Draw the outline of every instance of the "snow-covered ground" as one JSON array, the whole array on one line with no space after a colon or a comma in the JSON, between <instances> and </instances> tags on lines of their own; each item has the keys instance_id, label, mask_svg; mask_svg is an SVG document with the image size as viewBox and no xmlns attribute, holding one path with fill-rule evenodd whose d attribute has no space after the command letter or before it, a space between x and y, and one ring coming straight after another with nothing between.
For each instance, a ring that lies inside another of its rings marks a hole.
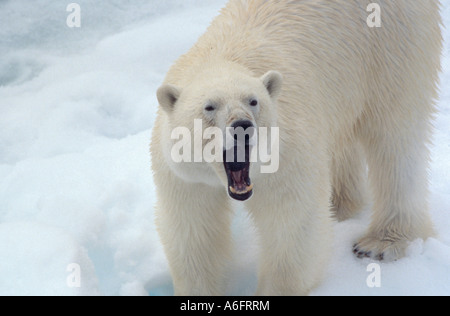
<instances>
[{"instance_id":1,"label":"snow-covered ground","mask_svg":"<svg viewBox=\"0 0 450 316\"><path fill-rule=\"evenodd\" d=\"M81 8L81 28L69 28L66 24L68 1L35 0L1 0L0 8L0 295L169 295L173 293L168 266L154 226L153 208L155 196L150 167L149 142L157 104L155 93L171 63L192 45L226 0L139 0L77 1ZM351 252L352 243L363 233L369 222L370 210L366 210L357 218L335 225L334 258L324 281L312 295L450 295L450 32L446 29L441 90L434 141L431 174L431 211L439 236L425 242L417 241L412 244L407 257L396 262L380 264L380 287L370 287L373 270L367 269L371 261L356 259ZM236 258L230 267L229 294L251 295L256 287L257 237L244 211L238 208L233 224ZM442 10L445 23L450 29L450 3L446 0Z\"/></svg>"}]
</instances>

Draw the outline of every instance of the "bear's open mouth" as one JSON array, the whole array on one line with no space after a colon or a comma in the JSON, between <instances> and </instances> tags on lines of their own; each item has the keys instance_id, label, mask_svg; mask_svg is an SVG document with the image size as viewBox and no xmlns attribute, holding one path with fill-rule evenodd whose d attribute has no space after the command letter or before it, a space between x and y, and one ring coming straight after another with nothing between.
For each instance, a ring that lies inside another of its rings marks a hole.
<instances>
[{"instance_id":1,"label":"bear's open mouth","mask_svg":"<svg viewBox=\"0 0 450 316\"><path fill-rule=\"evenodd\" d=\"M236 200L241 201L245 201L249 199L253 193L253 184L252 184L249 176L250 166L250 146L247 144L245 144L245 161L242 161L242 153L238 154L239 150L244 150L244 146L234 146L234 148L227 151L225 150L223 154L224 156L224 165L228 180L228 192L230 197Z\"/></svg>"}]
</instances>

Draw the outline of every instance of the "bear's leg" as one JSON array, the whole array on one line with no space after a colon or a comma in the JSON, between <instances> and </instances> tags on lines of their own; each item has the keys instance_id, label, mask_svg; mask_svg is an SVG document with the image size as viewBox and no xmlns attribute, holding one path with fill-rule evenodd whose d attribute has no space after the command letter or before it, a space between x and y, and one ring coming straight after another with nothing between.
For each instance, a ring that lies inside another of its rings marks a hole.
<instances>
[{"instance_id":1,"label":"bear's leg","mask_svg":"<svg viewBox=\"0 0 450 316\"><path fill-rule=\"evenodd\" d=\"M390 261L403 257L409 242L419 238L426 239L433 234L432 223L428 212L427 197L427 170L429 155L429 151L426 145L429 138L429 129L428 115L424 113L411 113L416 105L409 103L410 115L405 115L408 111L396 115L392 110L389 118L380 119L378 125L370 125L378 123L369 123L366 132L366 155L369 166L369 178L374 199L374 212L369 230L365 236L354 247L353 251L359 257L369 257L377 259ZM401 104L393 106L393 109L400 109Z\"/></svg>"},{"instance_id":2,"label":"bear's leg","mask_svg":"<svg viewBox=\"0 0 450 316\"><path fill-rule=\"evenodd\" d=\"M366 188L365 173L366 166L362 148L359 142L350 142L345 146L336 151L332 164L333 187L332 202L332 215L339 221L343 221L353 217L363 208L366 202Z\"/></svg>"},{"instance_id":3,"label":"bear's leg","mask_svg":"<svg viewBox=\"0 0 450 316\"><path fill-rule=\"evenodd\" d=\"M255 189L254 196L247 204L260 236L260 252L257 295L267 296L276 295L307 295L321 280L329 260L332 231L332 222L329 210L329 200L330 190L326 190L327 184L318 189L316 179L307 174L300 173L283 183L264 184L259 182ZM296 186L289 181L293 181L306 178L308 185L301 184Z\"/></svg>"},{"instance_id":4,"label":"bear's leg","mask_svg":"<svg viewBox=\"0 0 450 316\"><path fill-rule=\"evenodd\" d=\"M226 285L225 274L231 251L231 218L232 212L229 206L229 199L224 188L214 188L200 184L190 184L184 183L175 178L170 181L171 187L158 196L157 217L156 221L158 229L170 267L174 285L175 295L181 296L216 295L225 295Z\"/></svg>"}]
</instances>

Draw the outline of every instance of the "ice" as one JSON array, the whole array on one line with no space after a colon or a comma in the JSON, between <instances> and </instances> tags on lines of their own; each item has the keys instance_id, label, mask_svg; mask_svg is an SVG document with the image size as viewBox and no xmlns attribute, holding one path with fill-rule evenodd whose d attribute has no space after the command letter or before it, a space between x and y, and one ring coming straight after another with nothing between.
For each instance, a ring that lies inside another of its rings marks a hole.
<instances>
[{"instance_id":1,"label":"ice","mask_svg":"<svg viewBox=\"0 0 450 316\"><path fill-rule=\"evenodd\" d=\"M88 295L99 295L98 282L93 265L85 248L78 244L74 238L59 228L32 221L33 222L12 222L0 224L0 239L2 243L0 250L0 274L0 295ZM71 268L72 263L76 265L77 270Z\"/></svg>"}]
</instances>

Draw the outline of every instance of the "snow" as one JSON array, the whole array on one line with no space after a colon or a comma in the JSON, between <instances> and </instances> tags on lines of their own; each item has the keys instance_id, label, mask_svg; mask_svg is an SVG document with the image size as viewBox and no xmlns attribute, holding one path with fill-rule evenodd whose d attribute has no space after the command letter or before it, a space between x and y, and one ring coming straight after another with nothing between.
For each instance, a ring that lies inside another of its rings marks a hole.
<instances>
[{"instance_id":1,"label":"snow","mask_svg":"<svg viewBox=\"0 0 450 316\"><path fill-rule=\"evenodd\" d=\"M157 105L155 92L173 61L189 49L226 1L222 0L202 1L198 0L134 1L114 0L103 2L84 0L78 2L81 8L81 28L69 28L66 24L68 2L41 0L31 2L24 0L0 0L0 173L0 295L171 295L173 291L167 262L154 223L155 192L150 167L149 142ZM450 295L450 121L450 32L447 28L444 32L445 44L439 113L436 117L430 176L431 211L438 235L426 241L417 240L409 246L407 258L391 263L380 263L380 287L369 287L372 274L370 259L356 259L351 252L351 246L365 230L370 220L370 209L366 210L356 218L336 225L333 258L324 281L311 295ZM230 264L229 294L250 295L255 291L257 279L257 236L248 215L238 205L232 228L235 242L235 260ZM446 1L442 9L445 25L450 28L450 3Z\"/></svg>"}]
</instances>

